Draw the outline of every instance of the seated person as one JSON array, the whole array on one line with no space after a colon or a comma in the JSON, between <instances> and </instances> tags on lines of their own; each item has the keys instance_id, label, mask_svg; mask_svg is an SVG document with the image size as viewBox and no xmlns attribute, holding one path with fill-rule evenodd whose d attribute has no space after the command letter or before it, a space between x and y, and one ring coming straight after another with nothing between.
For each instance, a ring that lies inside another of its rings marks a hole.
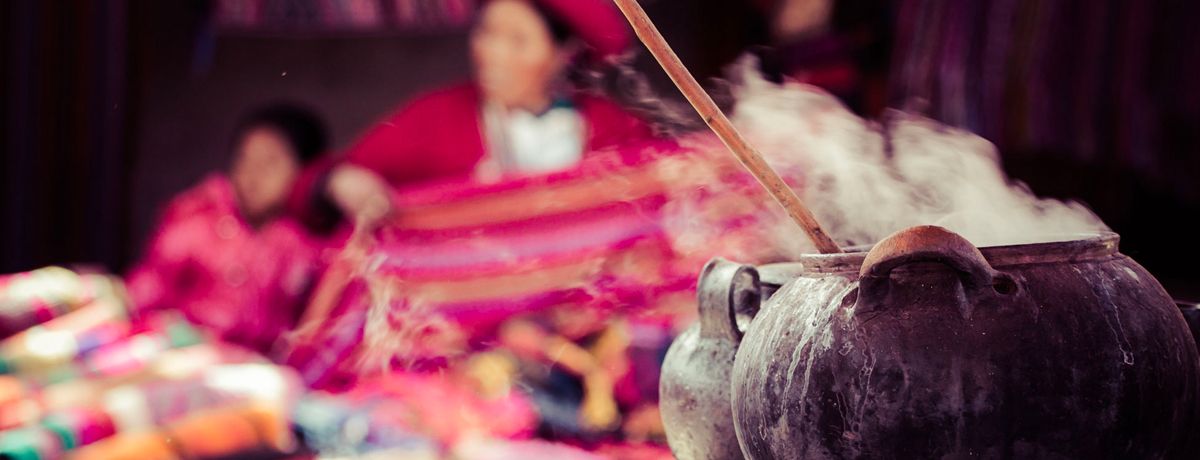
<instances>
[{"instance_id":1,"label":"seated person","mask_svg":"<svg viewBox=\"0 0 1200 460\"><path fill-rule=\"evenodd\" d=\"M283 333L293 328L304 306L317 269L319 242L295 221L284 216L285 203L300 172L323 153L327 147L324 124L310 111L287 105L275 105L255 111L239 124L232 141L232 159L228 172L214 173L170 202L140 262L129 272L127 282L135 317L145 317L159 310L174 309L219 339L267 353Z\"/></svg>"}]
</instances>

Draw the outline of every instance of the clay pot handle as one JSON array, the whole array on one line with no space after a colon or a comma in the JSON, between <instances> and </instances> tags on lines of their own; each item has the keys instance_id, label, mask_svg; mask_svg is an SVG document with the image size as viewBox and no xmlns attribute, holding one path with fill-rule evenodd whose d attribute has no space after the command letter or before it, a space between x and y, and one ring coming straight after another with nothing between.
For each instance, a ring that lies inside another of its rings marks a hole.
<instances>
[{"instance_id":1,"label":"clay pot handle","mask_svg":"<svg viewBox=\"0 0 1200 460\"><path fill-rule=\"evenodd\" d=\"M882 305L891 287L890 276L893 270L905 265L926 262L934 262L946 265L957 271L965 292L970 297L992 287L996 273L978 249L965 238L944 228L935 226L918 226L899 231L879 242L867 255L860 270L860 283L856 311L871 311Z\"/></svg>"},{"instance_id":2,"label":"clay pot handle","mask_svg":"<svg viewBox=\"0 0 1200 460\"><path fill-rule=\"evenodd\" d=\"M698 292L701 337L728 340L738 342L744 333L737 323L737 314L742 313L752 315L756 313L760 302L759 289L759 275L755 267L736 263L719 258L715 258L706 264L699 279Z\"/></svg>"}]
</instances>

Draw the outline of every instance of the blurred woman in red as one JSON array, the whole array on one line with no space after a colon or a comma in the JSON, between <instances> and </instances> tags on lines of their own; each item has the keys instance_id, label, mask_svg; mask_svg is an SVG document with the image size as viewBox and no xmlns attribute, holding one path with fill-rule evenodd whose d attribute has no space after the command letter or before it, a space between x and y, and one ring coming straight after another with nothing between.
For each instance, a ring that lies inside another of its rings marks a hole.
<instances>
[{"instance_id":1,"label":"blurred woman in red","mask_svg":"<svg viewBox=\"0 0 1200 460\"><path fill-rule=\"evenodd\" d=\"M486 2L471 35L471 52L475 81L452 86L415 99L374 127L350 150L340 164L312 169L302 181L292 204L304 215L313 219L321 201L328 199L349 219L370 225L392 211L388 189L429 180L473 177L485 181L515 174L544 173L573 167L589 152L652 134L648 125L611 100L573 89L568 76L618 55L631 44L626 24L611 3L603 0L491 0Z\"/></svg>"},{"instance_id":2,"label":"blurred woman in red","mask_svg":"<svg viewBox=\"0 0 1200 460\"><path fill-rule=\"evenodd\" d=\"M144 317L160 310L174 309L218 338L266 353L281 334L291 329L301 313L317 269L318 242L295 221L284 216L286 200L303 169L319 157L327 148L324 124L308 110L279 104L252 113L237 128L232 145L232 163L227 173L215 173L173 199L164 211L161 221L140 262L128 275L127 283L136 316Z\"/></svg>"},{"instance_id":3,"label":"blurred woman in red","mask_svg":"<svg viewBox=\"0 0 1200 460\"><path fill-rule=\"evenodd\" d=\"M475 78L470 82L451 86L415 99L368 131L337 164L311 168L298 188L292 204L307 217L317 217L322 202L330 202L360 229L371 229L393 211L390 190L435 180L463 180L490 181L525 175L538 175L574 168L591 153L624 143L653 138L651 126L611 99L580 90L577 77L608 64L632 44L627 24L609 0L487 0L471 33L470 49ZM621 376L609 376L604 363L577 345L571 363L563 365L553 353L544 353L540 345L553 344L558 351L569 342L554 325L517 321L510 329L525 332L510 335L533 343L504 343L508 348L531 348L519 358L538 364L529 367L561 367L565 378L538 384L536 403L546 425L562 425L560 433L613 430L619 417L612 387ZM293 361L298 368L316 368L308 356L328 355L311 360L337 366L349 360L330 352L336 339L318 338ZM321 334L349 333L344 343L351 343L364 321L343 313L317 314ZM554 392L558 380L565 381L567 395L540 397ZM316 376L317 385L340 381L340 377ZM606 324L598 319L589 325L597 335Z\"/></svg>"}]
</instances>

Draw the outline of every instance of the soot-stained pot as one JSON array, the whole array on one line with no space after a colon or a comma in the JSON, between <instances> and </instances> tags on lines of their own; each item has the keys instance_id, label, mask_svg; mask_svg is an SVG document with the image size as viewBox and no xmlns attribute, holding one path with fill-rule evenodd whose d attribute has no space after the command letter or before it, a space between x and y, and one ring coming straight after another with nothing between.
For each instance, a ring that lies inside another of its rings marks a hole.
<instances>
[{"instance_id":1,"label":"soot-stained pot","mask_svg":"<svg viewBox=\"0 0 1200 460\"><path fill-rule=\"evenodd\" d=\"M1193 336L1196 341L1198 346L1200 346L1200 304L1189 302L1177 302L1178 306L1186 321Z\"/></svg>"},{"instance_id":2,"label":"soot-stained pot","mask_svg":"<svg viewBox=\"0 0 1200 460\"><path fill-rule=\"evenodd\" d=\"M804 256L793 270L796 277L766 301L740 343L732 378L732 399L737 435L747 459L897 458L1198 458L1200 363L1192 336L1178 308L1156 280L1136 262L1117 252L1118 236L1107 234L1068 241L977 249L963 238L939 227L917 227L900 232L880 242L868 253Z\"/></svg>"},{"instance_id":3,"label":"soot-stained pot","mask_svg":"<svg viewBox=\"0 0 1200 460\"><path fill-rule=\"evenodd\" d=\"M711 459L741 459L741 453L734 430L729 394L731 373L737 348L742 335L740 323L745 324L757 310L760 301L758 275L754 267L716 259L705 266L698 283L699 323L686 330L672 344L665 358L660 379L660 409L669 444L676 457L682 460Z\"/></svg>"}]
</instances>

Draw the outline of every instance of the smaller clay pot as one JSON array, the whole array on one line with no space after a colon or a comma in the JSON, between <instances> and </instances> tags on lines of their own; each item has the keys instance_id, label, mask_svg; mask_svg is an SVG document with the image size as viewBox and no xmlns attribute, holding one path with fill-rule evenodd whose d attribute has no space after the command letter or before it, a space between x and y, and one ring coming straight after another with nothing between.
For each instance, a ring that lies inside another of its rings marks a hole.
<instances>
[{"instance_id":1,"label":"smaller clay pot","mask_svg":"<svg viewBox=\"0 0 1200 460\"><path fill-rule=\"evenodd\" d=\"M660 381L661 412L669 444L674 455L681 460L706 459L741 459L742 455L735 433L730 396L730 377L737 349L745 327L758 309L761 297L758 272L753 266L737 264L718 258L709 262L703 270L698 285L699 323L689 328L673 342L665 358Z\"/></svg>"}]
</instances>

